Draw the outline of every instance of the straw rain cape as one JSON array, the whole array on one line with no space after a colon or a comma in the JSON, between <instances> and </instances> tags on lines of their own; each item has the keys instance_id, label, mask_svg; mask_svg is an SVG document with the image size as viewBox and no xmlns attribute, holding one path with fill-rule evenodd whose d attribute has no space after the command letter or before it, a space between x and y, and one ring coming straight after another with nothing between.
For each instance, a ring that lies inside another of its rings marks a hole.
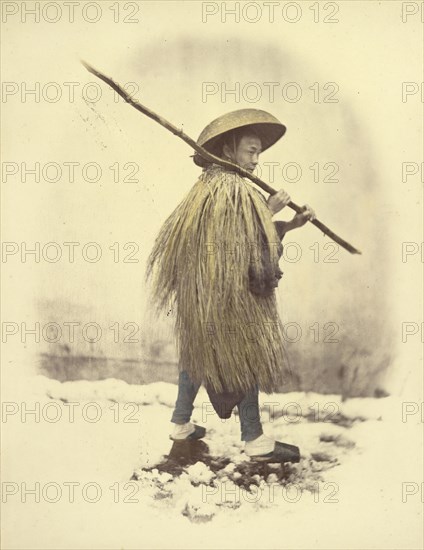
<instances>
[{"instance_id":1,"label":"straw rain cape","mask_svg":"<svg viewBox=\"0 0 424 550\"><path fill-rule=\"evenodd\" d=\"M152 278L153 288L152 298L158 308L176 308L176 333L179 356L179 369L187 371L192 379L218 392L247 391L257 383L260 390L269 393L276 390L283 382L282 373L287 364L283 343L281 323L278 314L274 289L281 275L278 264L282 248L271 214L263 195L239 175L215 165L209 165L185 198L164 223L156 240L148 261L147 276Z\"/></svg>"}]
</instances>

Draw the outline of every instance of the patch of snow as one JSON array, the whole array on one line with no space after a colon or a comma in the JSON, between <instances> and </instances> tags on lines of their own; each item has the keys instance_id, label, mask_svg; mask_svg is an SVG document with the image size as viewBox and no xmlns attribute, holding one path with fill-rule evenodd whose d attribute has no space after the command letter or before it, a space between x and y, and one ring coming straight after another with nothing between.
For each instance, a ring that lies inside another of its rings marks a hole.
<instances>
[{"instance_id":1,"label":"patch of snow","mask_svg":"<svg viewBox=\"0 0 424 550\"><path fill-rule=\"evenodd\" d=\"M261 396L262 402L297 403L302 414L271 417L263 410L264 432L276 439L300 446L301 463L290 466L284 483L278 483L278 467L271 467L265 479L255 473L249 480L237 469L249 465L240 436L240 423L236 414L224 422L206 406L207 396L202 387L196 400L192 420L207 427L205 441L212 456L225 457L230 461L217 475L201 461L187 467L179 477L154 469L170 450L170 420L177 393L176 385L163 383L135 387L120 380L61 382L40 376L20 380L3 395L18 408L3 419L3 479L18 488L17 495L9 495L3 506L3 522L8 525L7 537L14 540L15 548L61 548L62 525L73 534L73 548L153 547L194 548L204 547L206 539L210 548L238 548L239 536L244 548L263 548L263 533L269 533L267 548L369 548L369 532L381 548L420 548L422 508L419 490L422 482L422 424L418 414L402 418L402 400L393 397L378 399L352 399L342 402L340 397L298 392ZM64 498L56 504L20 499L21 484L56 483L63 489L66 482L78 483L74 504ZM94 505L81 498L83 483L97 483L102 491L102 498ZM36 402L40 408L39 422L29 415L22 421L22 403L33 409ZM92 423L81 412L88 403L101 417ZM62 411L62 417L56 422L49 421L42 413ZM77 404L73 421L66 416L72 402ZM342 416L352 420L348 427L335 421ZM405 483L410 483L408 498L403 498ZM137 405L133 410L123 408L129 404ZM139 479L129 481L134 471ZM284 526L283 540L279 526ZM302 524L309 527L299 532Z\"/></svg>"}]
</instances>

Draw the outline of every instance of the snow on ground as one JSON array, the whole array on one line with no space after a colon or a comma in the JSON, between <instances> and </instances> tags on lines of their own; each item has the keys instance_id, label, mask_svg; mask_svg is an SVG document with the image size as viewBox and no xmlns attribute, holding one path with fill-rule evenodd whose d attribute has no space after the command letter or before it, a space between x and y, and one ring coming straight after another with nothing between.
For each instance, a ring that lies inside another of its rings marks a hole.
<instances>
[{"instance_id":1,"label":"snow on ground","mask_svg":"<svg viewBox=\"0 0 424 550\"><path fill-rule=\"evenodd\" d=\"M215 415L203 389L198 393L192 420L207 427L205 441L211 456L228 458L230 463L216 473L200 461L191 465L179 476L153 469L170 450L170 418L176 395L176 385L160 382L142 386L130 385L120 380L60 382L40 376L17 379L3 396L2 419L3 456L2 461L3 547L28 549L191 548L274 548L414 549L422 548L422 452L423 426L418 405L404 404L397 398L340 400L340 396L305 393L260 395L261 412L265 433L301 449L301 463L286 467L285 478L279 480L279 467L271 466L265 478L254 474L244 480L239 468L247 462L241 442L237 415L223 422Z\"/></svg>"}]
</instances>

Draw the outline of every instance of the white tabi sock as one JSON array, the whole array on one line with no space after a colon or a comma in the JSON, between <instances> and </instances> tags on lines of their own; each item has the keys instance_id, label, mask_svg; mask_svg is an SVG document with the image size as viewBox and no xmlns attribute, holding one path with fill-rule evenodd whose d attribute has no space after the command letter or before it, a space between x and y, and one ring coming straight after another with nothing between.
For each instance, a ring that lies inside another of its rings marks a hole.
<instances>
[{"instance_id":1,"label":"white tabi sock","mask_svg":"<svg viewBox=\"0 0 424 550\"><path fill-rule=\"evenodd\" d=\"M269 453L273 451L275 446L275 440L263 434L256 439L251 441L247 441L245 444L245 452L248 456L252 456L261 455Z\"/></svg>"},{"instance_id":2,"label":"white tabi sock","mask_svg":"<svg viewBox=\"0 0 424 550\"><path fill-rule=\"evenodd\" d=\"M195 431L195 429L194 425L190 422L183 424L174 424L174 426L173 431L171 435L172 439L185 439L191 434Z\"/></svg>"}]
</instances>

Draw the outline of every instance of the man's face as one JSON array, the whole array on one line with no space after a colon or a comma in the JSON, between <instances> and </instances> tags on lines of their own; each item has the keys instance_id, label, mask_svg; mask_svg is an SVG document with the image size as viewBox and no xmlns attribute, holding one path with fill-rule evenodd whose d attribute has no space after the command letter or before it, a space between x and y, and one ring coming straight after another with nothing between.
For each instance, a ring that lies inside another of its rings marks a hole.
<instances>
[{"instance_id":1,"label":"man's face","mask_svg":"<svg viewBox=\"0 0 424 550\"><path fill-rule=\"evenodd\" d=\"M234 162L240 166L251 172L255 170L257 163L258 165L259 156L262 150L261 140L256 136L250 135L243 135L239 143L236 151L234 157Z\"/></svg>"}]
</instances>

